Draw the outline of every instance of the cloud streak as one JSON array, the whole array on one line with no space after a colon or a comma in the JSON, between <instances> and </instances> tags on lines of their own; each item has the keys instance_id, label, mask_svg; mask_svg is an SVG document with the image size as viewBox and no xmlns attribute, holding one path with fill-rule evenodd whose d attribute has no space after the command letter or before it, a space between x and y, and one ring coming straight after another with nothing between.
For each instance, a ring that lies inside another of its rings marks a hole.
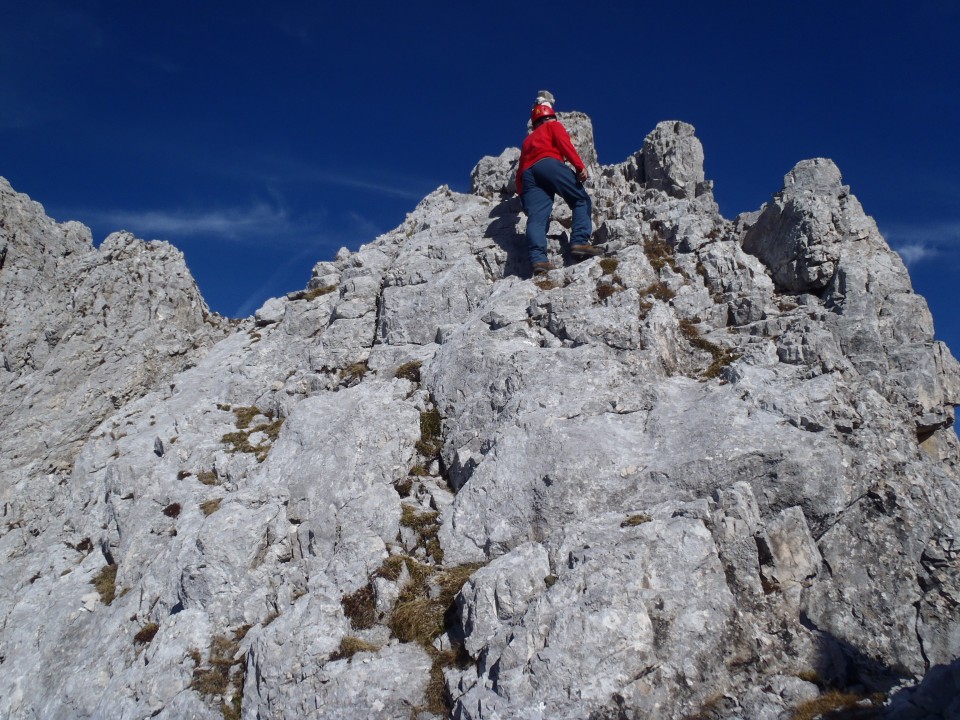
<instances>
[{"instance_id":1,"label":"cloud streak","mask_svg":"<svg viewBox=\"0 0 960 720\"><path fill-rule=\"evenodd\" d=\"M949 221L918 224L893 224L883 228L883 233L893 249L899 253L906 265L913 266L946 255L956 255L960 250L960 221Z\"/></svg>"},{"instance_id":2,"label":"cloud streak","mask_svg":"<svg viewBox=\"0 0 960 720\"><path fill-rule=\"evenodd\" d=\"M908 266L914 266L922 261L935 257L939 254L936 249L924 244L917 243L913 243L895 247L896 252L900 255L904 263Z\"/></svg>"},{"instance_id":3,"label":"cloud streak","mask_svg":"<svg viewBox=\"0 0 960 720\"><path fill-rule=\"evenodd\" d=\"M266 177L270 182L282 184L293 182L298 183L312 183L373 193L417 202L434 189L422 179L389 175L383 173L366 175L321 167L289 156L262 155L242 167L223 168L232 177L243 175L262 182Z\"/></svg>"},{"instance_id":4,"label":"cloud streak","mask_svg":"<svg viewBox=\"0 0 960 720\"><path fill-rule=\"evenodd\" d=\"M72 214L91 224L130 231L141 237L150 238L177 238L213 235L229 240L242 241L266 238L290 238L318 232L319 218L302 218L295 221L283 207L276 207L263 203L257 203L248 207L220 208L205 210L162 209L148 210L96 210Z\"/></svg>"}]
</instances>

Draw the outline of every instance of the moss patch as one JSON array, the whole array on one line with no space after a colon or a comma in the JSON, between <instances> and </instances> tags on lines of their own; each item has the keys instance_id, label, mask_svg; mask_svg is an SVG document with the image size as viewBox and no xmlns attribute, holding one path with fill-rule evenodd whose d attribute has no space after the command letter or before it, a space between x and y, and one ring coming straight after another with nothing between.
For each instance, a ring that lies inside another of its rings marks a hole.
<instances>
[{"instance_id":1,"label":"moss patch","mask_svg":"<svg viewBox=\"0 0 960 720\"><path fill-rule=\"evenodd\" d=\"M238 429L243 429L247 428L256 416L263 414L260 409L254 406L241 407L233 408L232 411L236 419L235 424Z\"/></svg>"},{"instance_id":2,"label":"moss patch","mask_svg":"<svg viewBox=\"0 0 960 720\"><path fill-rule=\"evenodd\" d=\"M698 337L690 339L691 345L699 349L709 352L712 357L712 363L702 372L701 377L705 379L717 378L725 367L740 357L740 353L732 350L727 350L703 338Z\"/></svg>"}]
</instances>

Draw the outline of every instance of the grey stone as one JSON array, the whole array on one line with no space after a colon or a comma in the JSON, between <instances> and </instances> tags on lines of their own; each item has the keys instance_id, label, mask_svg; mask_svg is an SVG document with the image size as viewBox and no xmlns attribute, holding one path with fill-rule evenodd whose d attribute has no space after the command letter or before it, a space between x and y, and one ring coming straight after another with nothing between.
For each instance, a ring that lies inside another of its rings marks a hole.
<instances>
[{"instance_id":1,"label":"grey stone","mask_svg":"<svg viewBox=\"0 0 960 720\"><path fill-rule=\"evenodd\" d=\"M2 414L0 421L0 715L15 717L221 717L221 704L242 701L243 717L427 716L427 696L445 685L456 718L788 717L817 691L803 676L867 691L898 685L889 706L949 718L949 675L937 670L913 690L931 665L952 666L960 655L955 606L960 593L960 444L951 426L960 390L960 365L934 336L933 319L906 271L828 161L801 162L761 212L723 219L703 175L703 151L690 126L674 122L658 125L641 152L619 165L598 166L588 117L561 115L592 172L595 224L608 256L575 263L565 255L570 214L559 207L550 227L550 252L559 269L529 280L519 202L507 197L516 150L478 163L469 195L440 187L415 207L398 228L314 266L307 288L269 301L251 318L229 322L208 313L177 250L119 232L95 249L82 225L55 223L32 201L0 183ZM392 638L396 620L413 607L429 622L422 644ZM228 668L225 688L204 692L199 681L214 667Z\"/></svg>"},{"instance_id":2,"label":"grey stone","mask_svg":"<svg viewBox=\"0 0 960 720\"><path fill-rule=\"evenodd\" d=\"M516 175L518 167L520 152L517 147L506 148L498 157L487 156L481 159L471 172L471 192L490 198L498 197L502 195L513 195L516 191Z\"/></svg>"},{"instance_id":3,"label":"grey stone","mask_svg":"<svg viewBox=\"0 0 960 720\"><path fill-rule=\"evenodd\" d=\"M641 180L647 187L661 190L675 197L684 198L692 198L698 194L698 186L702 186L705 180L703 167L704 157L703 149L692 125L678 121L666 121L658 123L655 130L648 134L644 141L641 153L643 171Z\"/></svg>"}]
</instances>

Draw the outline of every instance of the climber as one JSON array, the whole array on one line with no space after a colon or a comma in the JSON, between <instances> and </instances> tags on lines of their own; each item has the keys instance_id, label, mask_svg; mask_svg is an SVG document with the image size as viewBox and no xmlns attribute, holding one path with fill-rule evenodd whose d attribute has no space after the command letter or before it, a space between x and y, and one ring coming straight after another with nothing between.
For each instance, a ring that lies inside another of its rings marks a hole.
<instances>
[{"instance_id":1,"label":"climber","mask_svg":"<svg viewBox=\"0 0 960 720\"><path fill-rule=\"evenodd\" d=\"M590 243L592 202L582 183L588 179L589 173L553 109L554 97L547 91L540 91L531 112L532 131L523 142L516 180L517 193L521 196L523 207L527 215L526 237L534 274L544 273L557 268L548 260L546 234L555 197L558 193L571 208L573 219L570 247L571 255L582 257L601 255L603 251ZM574 166L576 173L564 164L565 159Z\"/></svg>"}]
</instances>

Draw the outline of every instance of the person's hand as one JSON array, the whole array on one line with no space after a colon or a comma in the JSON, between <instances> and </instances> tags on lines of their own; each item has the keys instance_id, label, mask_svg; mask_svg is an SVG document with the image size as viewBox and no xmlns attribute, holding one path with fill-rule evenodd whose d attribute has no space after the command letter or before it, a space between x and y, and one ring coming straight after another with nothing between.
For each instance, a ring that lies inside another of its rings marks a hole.
<instances>
[{"instance_id":1,"label":"person's hand","mask_svg":"<svg viewBox=\"0 0 960 720\"><path fill-rule=\"evenodd\" d=\"M589 171L585 167L577 171L577 177L581 182L585 182L589 177Z\"/></svg>"}]
</instances>

